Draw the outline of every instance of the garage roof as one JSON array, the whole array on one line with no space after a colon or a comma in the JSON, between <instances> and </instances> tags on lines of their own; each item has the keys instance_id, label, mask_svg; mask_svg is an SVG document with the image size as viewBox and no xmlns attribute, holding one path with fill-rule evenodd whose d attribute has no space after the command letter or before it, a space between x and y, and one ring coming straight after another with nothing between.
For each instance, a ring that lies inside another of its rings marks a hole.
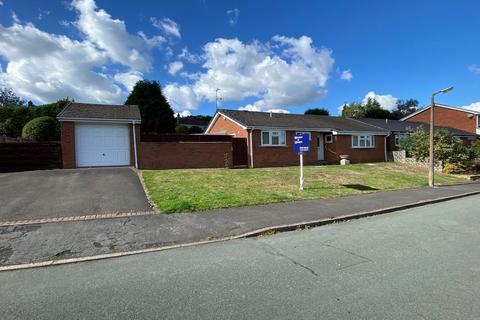
<instances>
[{"instance_id":1,"label":"garage roof","mask_svg":"<svg viewBox=\"0 0 480 320\"><path fill-rule=\"evenodd\" d=\"M125 122L131 121L140 122L141 118L139 109L137 105L118 105L96 104L72 102L63 109L57 116L60 121L93 120L102 121Z\"/></svg>"}]
</instances>

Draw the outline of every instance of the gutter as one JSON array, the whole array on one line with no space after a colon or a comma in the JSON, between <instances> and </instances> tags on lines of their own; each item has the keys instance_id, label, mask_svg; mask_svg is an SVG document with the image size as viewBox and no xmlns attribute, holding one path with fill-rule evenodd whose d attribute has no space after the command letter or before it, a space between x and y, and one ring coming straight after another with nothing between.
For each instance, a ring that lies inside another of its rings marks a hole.
<instances>
[{"instance_id":1,"label":"gutter","mask_svg":"<svg viewBox=\"0 0 480 320\"><path fill-rule=\"evenodd\" d=\"M253 129L248 130L249 133L248 146L250 150L250 168L254 168L253 147Z\"/></svg>"}]
</instances>

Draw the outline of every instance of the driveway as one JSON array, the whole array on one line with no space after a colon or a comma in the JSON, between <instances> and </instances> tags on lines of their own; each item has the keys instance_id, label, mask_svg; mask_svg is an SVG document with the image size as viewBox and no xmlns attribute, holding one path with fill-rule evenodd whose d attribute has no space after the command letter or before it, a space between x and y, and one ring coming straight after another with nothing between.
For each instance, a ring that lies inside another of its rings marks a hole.
<instances>
[{"instance_id":1,"label":"driveway","mask_svg":"<svg viewBox=\"0 0 480 320\"><path fill-rule=\"evenodd\" d=\"M131 168L89 168L90 169L54 170L36 171L0 174L0 220L36 219L50 217L84 215L106 213L140 211L152 211L137 175Z\"/></svg>"}]
</instances>

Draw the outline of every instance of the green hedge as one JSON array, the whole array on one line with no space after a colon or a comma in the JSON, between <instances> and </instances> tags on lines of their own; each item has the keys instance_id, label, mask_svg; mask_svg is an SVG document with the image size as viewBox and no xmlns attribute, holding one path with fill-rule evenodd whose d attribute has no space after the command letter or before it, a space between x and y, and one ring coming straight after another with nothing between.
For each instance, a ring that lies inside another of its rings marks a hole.
<instances>
[{"instance_id":1,"label":"green hedge","mask_svg":"<svg viewBox=\"0 0 480 320\"><path fill-rule=\"evenodd\" d=\"M4 135L16 138L22 134L22 128L30 121L36 118L46 116L56 118L57 114L69 103L72 102L68 99L63 99L54 103L42 105L43 106L0 106L0 135Z\"/></svg>"},{"instance_id":2,"label":"green hedge","mask_svg":"<svg viewBox=\"0 0 480 320\"><path fill-rule=\"evenodd\" d=\"M58 121L55 118L47 116L42 116L34 119L30 121L23 127L22 134L22 138L37 141L52 141L59 140L60 136L60 133Z\"/></svg>"}]
</instances>

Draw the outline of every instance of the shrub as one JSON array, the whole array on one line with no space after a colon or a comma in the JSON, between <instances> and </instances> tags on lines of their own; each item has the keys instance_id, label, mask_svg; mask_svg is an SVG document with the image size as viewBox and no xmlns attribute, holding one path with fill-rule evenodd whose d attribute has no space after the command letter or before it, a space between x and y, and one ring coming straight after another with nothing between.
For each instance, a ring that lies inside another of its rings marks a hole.
<instances>
[{"instance_id":1,"label":"shrub","mask_svg":"<svg viewBox=\"0 0 480 320\"><path fill-rule=\"evenodd\" d=\"M469 166L467 163L457 162L455 163L445 163L443 168L443 172L449 174L461 174L469 172Z\"/></svg>"},{"instance_id":2,"label":"shrub","mask_svg":"<svg viewBox=\"0 0 480 320\"><path fill-rule=\"evenodd\" d=\"M29 121L23 128L22 133L22 138L29 139L37 141L47 141L58 140L60 136L60 132L58 123L55 118L44 116L33 119L34 120Z\"/></svg>"},{"instance_id":3,"label":"shrub","mask_svg":"<svg viewBox=\"0 0 480 320\"><path fill-rule=\"evenodd\" d=\"M5 135L9 137L16 137L20 136L22 128L22 126L17 120L16 122L13 118L9 118L2 122L0 124L0 135Z\"/></svg>"}]
</instances>

